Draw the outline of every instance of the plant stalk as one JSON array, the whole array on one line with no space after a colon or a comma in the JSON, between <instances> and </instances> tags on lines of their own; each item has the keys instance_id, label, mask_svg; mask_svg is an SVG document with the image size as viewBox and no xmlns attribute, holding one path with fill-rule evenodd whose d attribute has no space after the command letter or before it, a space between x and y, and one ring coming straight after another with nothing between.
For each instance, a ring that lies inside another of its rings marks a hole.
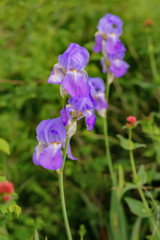
<instances>
[{"instance_id":1,"label":"plant stalk","mask_svg":"<svg viewBox=\"0 0 160 240\"><path fill-rule=\"evenodd\" d=\"M131 165L132 169L133 175L134 180L137 179L137 175L135 163L134 158L133 151L131 148L129 151ZM141 186L138 184L137 187L138 187L138 191L145 207L149 212L150 210L148 203L146 199L143 191L142 190ZM132 128L129 128L129 141L131 147L132 135Z\"/></svg>"},{"instance_id":2,"label":"plant stalk","mask_svg":"<svg viewBox=\"0 0 160 240\"><path fill-rule=\"evenodd\" d=\"M61 204L63 215L66 231L68 240L72 240L71 230L70 229L67 213L65 201L64 189L63 180L63 174L64 168L67 152L69 141L69 136L68 138L67 136L66 141L64 152L63 159L63 164L60 170L61 171L58 171L59 180L59 184L60 194Z\"/></svg>"}]
</instances>

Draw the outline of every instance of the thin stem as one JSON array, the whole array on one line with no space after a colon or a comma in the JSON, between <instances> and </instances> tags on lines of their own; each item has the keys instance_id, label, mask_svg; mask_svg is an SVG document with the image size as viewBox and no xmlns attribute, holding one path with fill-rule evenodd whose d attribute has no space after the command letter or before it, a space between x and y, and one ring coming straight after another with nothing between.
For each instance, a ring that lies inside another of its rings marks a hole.
<instances>
[{"instance_id":1,"label":"thin stem","mask_svg":"<svg viewBox=\"0 0 160 240\"><path fill-rule=\"evenodd\" d=\"M131 165L132 169L133 175L134 180L137 179L137 175L136 168L135 164L134 157L132 149L130 149L129 152ZM146 199L143 191L142 190L141 186L139 184L137 185L140 196L144 204L145 208L149 211L150 211L150 209L148 205L148 203ZM129 128L129 138L130 148L132 145L132 141L131 143L132 139L132 128Z\"/></svg>"},{"instance_id":2,"label":"thin stem","mask_svg":"<svg viewBox=\"0 0 160 240\"><path fill-rule=\"evenodd\" d=\"M64 191L63 178L63 174L65 162L66 157L67 153L68 146L69 142L69 138L67 136L66 141L64 152L63 159L63 164L59 172L58 171L59 179L59 186L60 192L61 204L63 215L65 226L67 234L68 240L72 240L72 237L70 228L67 214L65 200Z\"/></svg>"},{"instance_id":3,"label":"thin stem","mask_svg":"<svg viewBox=\"0 0 160 240\"><path fill-rule=\"evenodd\" d=\"M152 38L151 34L147 33L147 37L148 49L150 61L151 66L152 74L155 80L156 78L156 81L159 77L158 71L157 69L156 62L153 50L154 49L153 46Z\"/></svg>"},{"instance_id":4,"label":"thin stem","mask_svg":"<svg viewBox=\"0 0 160 240\"><path fill-rule=\"evenodd\" d=\"M107 161L109 169L111 176L112 182L115 187L116 183L116 178L114 173L112 161L110 151L109 141L108 130L108 121L107 112L106 110L105 117L103 119L104 133L105 143L106 149L106 153ZM108 84L108 78L106 78L106 100L108 104L109 98L110 84Z\"/></svg>"},{"instance_id":5,"label":"thin stem","mask_svg":"<svg viewBox=\"0 0 160 240\"><path fill-rule=\"evenodd\" d=\"M133 151L131 150L129 150L130 157L131 167L132 167L133 175L134 179L135 179L137 175L136 170L135 161L134 160ZM129 141L131 147L132 135L132 129L129 129Z\"/></svg>"},{"instance_id":6,"label":"thin stem","mask_svg":"<svg viewBox=\"0 0 160 240\"><path fill-rule=\"evenodd\" d=\"M106 149L106 153L107 161L109 169L111 176L112 181L114 186L116 185L116 180L114 172L111 158L110 151L108 136L108 129L107 116L107 112L105 118L103 118L104 132L105 143Z\"/></svg>"}]
</instances>

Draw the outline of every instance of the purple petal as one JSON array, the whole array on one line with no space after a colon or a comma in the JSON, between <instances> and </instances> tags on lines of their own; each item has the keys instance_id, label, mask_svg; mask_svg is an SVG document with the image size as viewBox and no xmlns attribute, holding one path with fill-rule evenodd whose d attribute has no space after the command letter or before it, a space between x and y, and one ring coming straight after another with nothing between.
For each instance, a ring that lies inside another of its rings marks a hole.
<instances>
[{"instance_id":1,"label":"purple petal","mask_svg":"<svg viewBox=\"0 0 160 240\"><path fill-rule=\"evenodd\" d=\"M49 121L50 122L46 125L45 130L45 136L47 144L58 143L60 143L65 142L66 138L66 130L60 117L59 118L55 118Z\"/></svg>"},{"instance_id":2,"label":"purple petal","mask_svg":"<svg viewBox=\"0 0 160 240\"><path fill-rule=\"evenodd\" d=\"M35 165L40 165L39 162L39 156L41 153L47 146L45 143L39 143L35 149L35 151L33 157L33 161Z\"/></svg>"},{"instance_id":3,"label":"purple petal","mask_svg":"<svg viewBox=\"0 0 160 240\"><path fill-rule=\"evenodd\" d=\"M105 45L105 49L108 54L114 54L116 51L117 38L114 36L109 38L108 38Z\"/></svg>"},{"instance_id":4,"label":"purple petal","mask_svg":"<svg viewBox=\"0 0 160 240\"><path fill-rule=\"evenodd\" d=\"M94 51L97 52L97 53L102 51L102 44L103 38L100 34L96 34L95 37L95 44L93 48Z\"/></svg>"},{"instance_id":5,"label":"purple petal","mask_svg":"<svg viewBox=\"0 0 160 240\"><path fill-rule=\"evenodd\" d=\"M51 73L51 74L48 79L48 83L56 84L60 84L62 80L63 80L65 75L63 70L61 66L57 64L54 66L54 68Z\"/></svg>"},{"instance_id":6,"label":"purple petal","mask_svg":"<svg viewBox=\"0 0 160 240\"><path fill-rule=\"evenodd\" d=\"M79 71L84 68L85 68L89 60L89 54L87 50L79 45L74 43L71 43L67 49L63 54L58 57L59 59L59 64L63 66L64 67L66 71L70 71L75 70Z\"/></svg>"},{"instance_id":7,"label":"purple petal","mask_svg":"<svg viewBox=\"0 0 160 240\"><path fill-rule=\"evenodd\" d=\"M96 121L96 117L94 113L94 112L88 110L85 114L85 119L87 127L87 130L90 131L93 129Z\"/></svg>"},{"instance_id":8,"label":"purple petal","mask_svg":"<svg viewBox=\"0 0 160 240\"><path fill-rule=\"evenodd\" d=\"M45 135L44 130L46 126L49 122L51 120L47 119L49 120L44 120L40 122L36 129L37 135L37 140L40 142L46 142L46 138Z\"/></svg>"},{"instance_id":9,"label":"purple petal","mask_svg":"<svg viewBox=\"0 0 160 240\"><path fill-rule=\"evenodd\" d=\"M73 108L77 114L78 115L80 114L81 115L88 110L93 109L95 108L97 104L96 103L96 102L92 97L90 94L86 97L82 98L78 98L76 99L71 97L68 101L68 103L72 105L73 107Z\"/></svg>"},{"instance_id":10,"label":"purple petal","mask_svg":"<svg viewBox=\"0 0 160 240\"><path fill-rule=\"evenodd\" d=\"M106 101L105 94L106 93L100 92L96 95L97 101L97 105L96 110L99 111L103 109L107 109L108 107L108 105Z\"/></svg>"},{"instance_id":11,"label":"purple petal","mask_svg":"<svg viewBox=\"0 0 160 240\"><path fill-rule=\"evenodd\" d=\"M93 77L95 78L90 78L89 77L88 82L91 88L91 94L93 95L99 92L105 92L105 86L104 82L101 78L97 77Z\"/></svg>"},{"instance_id":12,"label":"purple petal","mask_svg":"<svg viewBox=\"0 0 160 240\"><path fill-rule=\"evenodd\" d=\"M128 63L126 63L126 62L122 60L117 59L113 61L112 61L110 66L109 69L114 75L116 78L121 77L126 74L127 70L129 67Z\"/></svg>"},{"instance_id":13,"label":"purple petal","mask_svg":"<svg viewBox=\"0 0 160 240\"><path fill-rule=\"evenodd\" d=\"M68 157L69 159L73 160L77 160L77 158L73 157L71 151L70 143L69 142L67 151Z\"/></svg>"},{"instance_id":14,"label":"purple petal","mask_svg":"<svg viewBox=\"0 0 160 240\"><path fill-rule=\"evenodd\" d=\"M62 84L63 87L67 92L70 95L74 98L81 98L87 96L89 91L89 86L87 82L85 80L82 74L74 71L75 72L69 71L66 75L61 84Z\"/></svg>"},{"instance_id":15,"label":"purple petal","mask_svg":"<svg viewBox=\"0 0 160 240\"><path fill-rule=\"evenodd\" d=\"M70 112L73 111L73 107L69 104L67 105L65 105L67 106L60 111L61 117L62 123L63 121L64 126L67 126L68 122L70 118Z\"/></svg>"},{"instance_id":16,"label":"purple petal","mask_svg":"<svg viewBox=\"0 0 160 240\"><path fill-rule=\"evenodd\" d=\"M101 59L100 63L101 61L102 71L104 73L108 72L107 71L106 69L105 58L101 58Z\"/></svg>"},{"instance_id":17,"label":"purple petal","mask_svg":"<svg viewBox=\"0 0 160 240\"><path fill-rule=\"evenodd\" d=\"M61 149L61 144L58 144L54 145L50 145L42 151L42 152L39 156L39 164L43 167L50 170L55 170L60 169L63 163L63 159Z\"/></svg>"},{"instance_id":18,"label":"purple petal","mask_svg":"<svg viewBox=\"0 0 160 240\"><path fill-rule=\"evenodd\" d=\"M106 35L109 34L113 33L117 35L118 36L120 36L122 32L122 28L123 24L122 20L117 16L111 14L107 14L102 18L101 18L99 22L98 27L97 27L99 31L106 34Z\"/></svg>"}]
</instances>

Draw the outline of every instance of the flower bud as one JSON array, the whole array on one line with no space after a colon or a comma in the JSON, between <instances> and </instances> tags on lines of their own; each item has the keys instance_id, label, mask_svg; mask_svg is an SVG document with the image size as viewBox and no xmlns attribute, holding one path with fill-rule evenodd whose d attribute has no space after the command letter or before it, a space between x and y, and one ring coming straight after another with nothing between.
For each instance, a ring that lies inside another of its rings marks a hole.
<instances>
[{"instance_id":1,"label":"flower bud","mask_svg":"<svg viewBox=\"0 0 160 240\"><path fill-rule=\"evenodd\" d=\"M62 98L65 98L67 96L67 92L62 86L61 84L60 87L60 96L61 94Z\"/></svg>"},{"instance_id":2,"label":"flower bud","mask_svg":"<svg viewBox=\"0 0 160 240\"><path fill-rule=\"evenodd\" d=\"M67 137L71 138L75 133L77 129L77 120L72 118L71 116L68 123L68 126Z\"/></svg>"}]
</instances>

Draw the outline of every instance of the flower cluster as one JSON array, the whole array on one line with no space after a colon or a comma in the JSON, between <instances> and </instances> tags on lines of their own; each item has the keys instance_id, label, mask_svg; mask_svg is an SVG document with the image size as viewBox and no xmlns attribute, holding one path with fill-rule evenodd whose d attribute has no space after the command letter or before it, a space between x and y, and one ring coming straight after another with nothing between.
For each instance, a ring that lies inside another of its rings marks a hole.
<instances>
[{"instance_id":1,"label":"flower cluster","mask_svg":"<svg viewBox=\"0 0 160 240\"><path fill-rule=\"evenodd\" d=\"M14 186L12 182L4 181L0 183L0 193L2 196L2 200L5 202L9 201L11 199L11 195L14 191Z\"/></svg>"},{"instance_id":2,"label":"flower cluster","mask_svg":"<svg viewBox=\"0 0 160 240\"><path fill-rule=\"evenodd\" d=\"M103 73L107 73L107 66L108 68L108 72L113 74L114 77L119 78L117 77L122 77L126 73L129 66L123 59L126 50L119 37L122 33L122 29L123 23L121 19L117 16L111 14L107 14L102 18L101 18L97 27L98 31L95 35L95 45L93 49L96 52L101 52L102 50L103 57L101 60L102 70L103 68ZM113 76L112 79L113 81Z\"/></svg>"},{"instance_id":3,"label":"flower cluster","mask_svg":"<svg viewBox=\"0 0 160 240\"><path fill-rule=\"evenodd\" d=\"M136 117L132 116L129 116L125 119L129 122L127 123L126 124L127 127L131 127L136 126L137 122L137 121Z\"/></svg>"},{"instance_id":4,"label":"flower cluster","mask_svg":"<svg viewBox=\"0 0 160 240\"><path fill-rule=\"evenodd\" d=\"M88 131L92 130L94 126L96 121L95 110L99 112L102 117L106 109L107 105L105 98L105 86L102 79L96 78L89 78L86 71L84 70L89 60L89 55L88 51L84 48L75 43L71 43L68 48L63 54L58 57L59 60L57 64L55 64L50 76L49 75L48 83L56 84L60 84L60 92L63 98L66 100L67 95L70 95L67 103L61 111L60 110L61 117L58 118L45 120L40 123L37 128L37 136L38 144L35 149L35 152L33 157L33 161L35 165L40 165L47 169L53 170L60 169L63 163L62 151L65 147L66 140L67 136L70 139L76 131L77 121L84 117ZM70 159L75 160L71 153L70 145L69 143L67 152Z\"/></svg>"}]
</instances>

